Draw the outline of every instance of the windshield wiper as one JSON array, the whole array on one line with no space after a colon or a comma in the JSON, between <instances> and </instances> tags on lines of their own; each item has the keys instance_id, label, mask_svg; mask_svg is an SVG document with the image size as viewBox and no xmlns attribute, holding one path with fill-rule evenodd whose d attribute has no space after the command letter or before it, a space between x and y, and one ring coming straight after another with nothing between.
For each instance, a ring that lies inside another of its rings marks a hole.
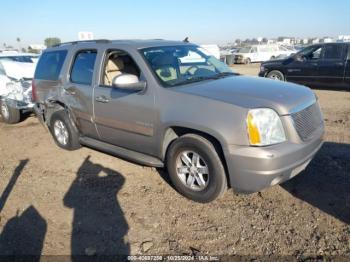
<instances>
[{"instance_id":1,"label":"windshield wiper","mask_svg":"<svg viewBox=\"0 0 350 262\"><path fill-rule=\"evenodd\" d=\"M222 72L217 74L211 77L214 79L216 79L229 76L235 76L240 75L240 74L232 72Z\"/></svg>"},{"instance_id":2,"label":"windshield wiper","mask_svg":"<svg viewBox=\"0 0 350 262\"><path fill-rule=\"evenodd\" d=\"M195 77L189 78L174 85L175 86L186 84L198 82L206 80L212 79L212 77L205 77L201 76L199 77Z\"/></svg>"},{"instance_id":3,"label":"windshield wiper","mask_svg":"<svg viewBox=\"0 0 350 262\"><path fill-rule=\"evenodd\" d=\"M187 84L203 81L208 80L213 80L218 79L229 76L235 76L239 75L239 74L232 72L223 72L210 76L204 76L192 77L185 80L177 83L178 84L176 84L172 86L177 86Z\"/></svg>"}]
</instances>

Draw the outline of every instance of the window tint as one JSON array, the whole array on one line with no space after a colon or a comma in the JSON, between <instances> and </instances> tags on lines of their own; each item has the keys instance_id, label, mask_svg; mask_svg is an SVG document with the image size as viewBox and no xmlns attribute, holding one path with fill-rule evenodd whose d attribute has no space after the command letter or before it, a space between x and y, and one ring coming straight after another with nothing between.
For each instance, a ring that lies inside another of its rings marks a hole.
<instances>
[{"instance_id":1,"label":"window tint","mask_svg":"<svg viewBox=\"0 0 350 262\"><path fill-rule=\"evenodd\" d=\"M310 46L312 47L308 47L299 52L298 54L305 58L307 60L318 60L320 58L322 50L322 46Z\"/></svg>"},{"instance_id":2,"label":"window tint","mask_svg":"<svg viewBox=\"0 0 350 262\"><path fill-rule=\"evenodd\" d=\"M84 51L82 51L77 54L71 71L71 80L73 83L91 85L92 81L93 74L95 61L97 53L96 51L88 50Z\"/></svg>"},{"instance_id":3,"label":"window tint","mask_svg":"<svg viewBox=\"0 0 350 262\"><path fill-rule=\"evenodd\" d=\"M342 59L343 51L343 45L326 45L324 48L324 59Z\"/></svg>"},{"instance_id":4,"label":"window tint","mask_svg":"<svg viewBox=\"0 0 350 262\"><path fill-rule=\"evenodd\" d=\"M66 56L67 54L67 50L62 50L58 51L46 52L42 54L37 65L34 78L37 79L48 80L52 80L54 81L58 79L60 72Z\"/></svg>"}]
</instances>

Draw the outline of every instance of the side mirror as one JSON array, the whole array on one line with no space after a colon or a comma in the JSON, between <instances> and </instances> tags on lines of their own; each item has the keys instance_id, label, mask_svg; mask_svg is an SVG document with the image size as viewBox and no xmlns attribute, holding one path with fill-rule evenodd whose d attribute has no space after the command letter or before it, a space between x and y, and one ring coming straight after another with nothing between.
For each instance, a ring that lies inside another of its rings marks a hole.
<instances>
[{"instance_id":1,"label":"side mirror","mask_svg":"<svg viewBox=\"0 0 350 262\"><path fill-rule=\"evenodd\" d=\"M126 74L126 73L115 77L112 82L113 87L120 88L118 89L123 89L133 91L142 91L146 86L146 82L144 81L140 81L138 77L136 75L130 74Z\"/></svg>"}]
</instances>

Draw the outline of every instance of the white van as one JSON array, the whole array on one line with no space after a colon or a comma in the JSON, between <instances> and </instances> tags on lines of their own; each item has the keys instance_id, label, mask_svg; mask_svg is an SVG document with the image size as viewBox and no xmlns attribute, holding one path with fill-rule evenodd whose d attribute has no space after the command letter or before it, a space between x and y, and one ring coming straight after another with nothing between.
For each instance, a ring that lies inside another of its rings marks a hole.
<instances>
[{"instance_id":1,"label":"white van","mask_svg":"<svg viewBox=\"0 0 350 262\"><path fill-rule=\"evenodd\" d=\"M207 51L213 56L218 59L220 59L220 49L218 45L214 44L206 44L204 45L200 45L200 47L201 47Z\"/></svg>"},{"instance_id":2,"label":"white van","mask_svg":"<svg viewBox=\"0 0 350 262\"><path fill-rule=\"evenodd\" d=\"M243 63L248 64L254 62L262 62L277 58L277 57L281 55L288 56L296 52L295 50L286 48L282 46L276 45L252 45L254 46L250 46L239 49L239 50L236 54L235 52L234 61L236 63Z\"/></svg>"}]
</instances>

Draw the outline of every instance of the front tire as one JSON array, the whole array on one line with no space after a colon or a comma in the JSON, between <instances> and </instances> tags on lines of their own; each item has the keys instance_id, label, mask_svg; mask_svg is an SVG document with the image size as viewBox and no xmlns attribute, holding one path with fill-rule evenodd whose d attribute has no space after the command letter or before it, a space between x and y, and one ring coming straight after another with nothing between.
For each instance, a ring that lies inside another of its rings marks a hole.
<instances>
[{"instance_id":1,"label":"front tire","mask_svg":"<svg viewBox=\"0 0 350 262\"><path fill-rule=\"evenodd\" d=\"M53 137L55 142L58 146L62 148L70 151L75 150L80 148L81 146L79 142L79 136L72 124L67 114L64 110L63 110L55 112L51 117L50 126L50 131Z\"/></svg>"},{"instance_id":2,"label":"front tire","mask_svg":"<svg viewBox=\"0 0 350 262\"><path fill-rule=\"evenodd\" d=\"M20 122L21 116L20 110L9 106L5 101L0 101L0 110L3 121L8 124L15 124Z\"/></svg>"},{"instance_id":3,"label":"front tire","mask_svg":"<svg viewBox=\"0 0 350 262\"><path fill-rule=\"evenodd\" d=\"M246 58L244 63L248 65L251 64L251 59L250 58Z\"/></svg>"},{"instance_id":4,"label":"front tire","mask_svg":"<svg viewBox=\"0 0 350 262\"><path fill-rule=\"evenodd\" d=\"M213 144L208 140L201 136L193 134L187 134L177 139L171 144L167 154L166 162L169 175L172 182L177 191L186 197L194 201L202 203L210 202L221 196L227 189L227 182L225 170L221 160Z\"/></svg>"},{"instance_id":5,"label":"front tire","mask_svg":"<svg viewBox=\"0 0 350 262\"><path fill-rule=\"evenodd\" d=\"M274 80L285 81L285 77L283 73L282 72L277 70L272 70L274 71L269 72L266 77L271 79Z\"/></svg>"}]
</instances>

